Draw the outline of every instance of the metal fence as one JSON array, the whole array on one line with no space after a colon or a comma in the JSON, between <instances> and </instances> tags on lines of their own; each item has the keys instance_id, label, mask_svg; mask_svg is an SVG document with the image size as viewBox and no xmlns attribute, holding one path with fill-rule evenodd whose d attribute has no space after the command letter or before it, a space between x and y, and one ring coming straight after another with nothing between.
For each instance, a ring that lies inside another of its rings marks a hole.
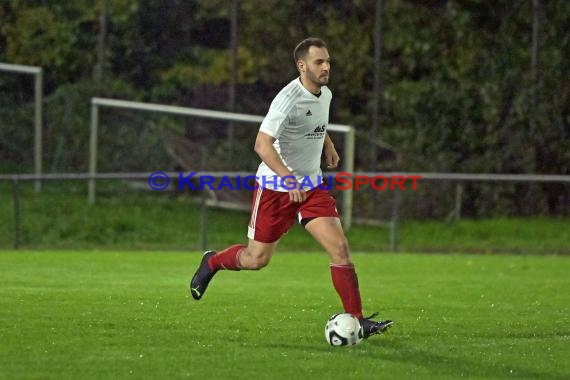
<instances>
[{"instance_id":1,"label":"metal fence","mask_svg":"<svg viewBox=\"0 0 570 380\"><path fill-rule=\"evenodd\" d=\"M13 203L12 218L12 246L17 249L21 246L21 216L20 205L21 191L20 186L21 182L36 181L78 181L101 180L147 180L152 173L136 172L138 173L59 173L38 175L26 174L0 175L0 182L11 182ZM546 182L570 184L570 175L545 175L523 174L477 174L455 173L421 173L389 172L359 172L351 174L353 180L358 176L391 178L401 176L421 176L421 181L452 181L457 184L458 194L455 210L459 212L461 202L460 197L461 184L467 182L519 182L540 183ZM390 229L390 251L394 252L398 251L398 232L400 191L395 189L393 199L392 210L389 223ZM200 204L200 220L199 243L200 248L205 249L208 229L207 212L208 207L215 204L215 202L208 202L205 191L201 191ZM251 176L250 172L196 172L195 176L210 176L216 178L226 177L233 178ZM170 178L177 178L180 172L167 172L166 175ZM324 174L335 176L341 172ZM89 199L86 193L86 204Z\"/></svg>"}]
</instances>

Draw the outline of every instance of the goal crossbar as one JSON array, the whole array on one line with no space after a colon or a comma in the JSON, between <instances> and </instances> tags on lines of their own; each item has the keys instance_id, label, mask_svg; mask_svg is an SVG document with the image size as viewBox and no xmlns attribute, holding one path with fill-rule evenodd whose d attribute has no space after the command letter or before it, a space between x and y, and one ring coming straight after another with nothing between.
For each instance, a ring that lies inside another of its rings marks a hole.
<instances>
[{"instance_id":1,"label":"goal crossbar","mask_svg":"<svg viewBox=\"0 0 570 380\"><path fill-rule=\"evenodd\" d=\"M188 116L246 123L253 123L257 124L263 122L264 116L229 112L159 104L95 97L91 99L91 112L89 158L89 173L94 176L97 171L97 149L99 118L99 107L106 107L172 114L184 116ZM338 124L329 124L327 130L334 132L344 133L344 151L343 170L350 173L354 171L355 130L353 126ZM346 229L350 228L352 221L352 215L353 195L352 190L343 191L342 198L342 206L343 224ZM89 203L93 204L95 200L95 178L89 180L88 193L88 199Z\"/></svg>"},{"instance_id":2,"label":"goal crossbar","mask_svg":"<svg viewBox=\"0 0 570 380\"><path fill-rule=\"evenodd\" d=\"M35 104L34 109L34 160L35 174L39 176L42 174L42 134L43 124L42 120L43 92L43 72L42 67L25 65L2 63L0 61L0 71L5 72L19 74L26 74L34 76L34 100ZM35 191L41 191L41 181L37 180L35 183Z\"/></svg>"}]
</instances>

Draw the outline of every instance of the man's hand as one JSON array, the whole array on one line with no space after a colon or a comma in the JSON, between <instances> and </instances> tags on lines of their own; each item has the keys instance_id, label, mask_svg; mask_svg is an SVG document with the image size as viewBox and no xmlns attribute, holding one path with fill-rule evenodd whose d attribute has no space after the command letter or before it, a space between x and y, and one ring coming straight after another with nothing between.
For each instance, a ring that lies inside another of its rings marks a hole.
<instances>
[{"instance_id":1,"label":"man's hand","mask_svg":"<svg viewBox=\"0 0 570 380\"><path fill-rule=\"evenodd\" d=\"M335 168L337 167L340 160L340 158L333 144L327 144L325 147L325 153L327 168L332 169L330 168Z\"/></svg>"},{"instance_id":2,"label":"man's hand","mask_svg":"<svg viewBox=\"0 0 570 380\"><path fill-rule=\"evenodd\" d=\"M300 203L305 201L307 196L305 190L298 189L300 188L300 184L293 178L285 178L284 183L285 183L285 187L289 189L288 191L289 197L291 202L296 203Z\"/></svg>"}]
</instances>

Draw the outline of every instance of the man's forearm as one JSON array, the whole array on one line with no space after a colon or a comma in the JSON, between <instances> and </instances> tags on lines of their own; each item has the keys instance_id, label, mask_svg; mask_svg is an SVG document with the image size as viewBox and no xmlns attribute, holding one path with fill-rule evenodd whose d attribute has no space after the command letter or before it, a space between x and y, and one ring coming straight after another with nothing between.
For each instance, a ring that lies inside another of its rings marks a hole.
<instances>
[{"instance_id":1,"label":"man's forearm","mask_svg":"<svg viewBox=\"0 0 570 380\"><path fill-rule=\"evenodd\" d=\"M287 176L292 176L293 174L284 164L282 160L273 145L265 145L265 144L256 149L256 152L262 161L273 171L281 178Z\"/></svg>"},{"instance_id":2,"label":"man's forearm","mask_svg":"<svg viewBox=\"0 0 570 380\"><path fill-rule=\"evenodd\" d=\"M329 132L325 133L324 147L327 148L331 147L334 148L334 144L328 133Z\"/></svg>"}]
</instances>

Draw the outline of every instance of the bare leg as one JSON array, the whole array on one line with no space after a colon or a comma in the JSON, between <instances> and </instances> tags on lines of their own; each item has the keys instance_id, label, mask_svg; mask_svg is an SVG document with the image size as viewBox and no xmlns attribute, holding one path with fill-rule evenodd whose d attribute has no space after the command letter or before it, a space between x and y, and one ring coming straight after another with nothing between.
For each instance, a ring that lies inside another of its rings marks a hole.
<instances>
[{"instance_id":1,"label":"bare leg","mask_svg":"<svg viewBox=\"0 0 570 380\"><path fill-rule=\"evenodd\" d=\"M243 251L241 253L239 257L239 264L241 269L252 270L258 270L268 265L278 243L279 242L268 243L264 243L250 239L247 248Z\"/></svg>"}]
</instances>

